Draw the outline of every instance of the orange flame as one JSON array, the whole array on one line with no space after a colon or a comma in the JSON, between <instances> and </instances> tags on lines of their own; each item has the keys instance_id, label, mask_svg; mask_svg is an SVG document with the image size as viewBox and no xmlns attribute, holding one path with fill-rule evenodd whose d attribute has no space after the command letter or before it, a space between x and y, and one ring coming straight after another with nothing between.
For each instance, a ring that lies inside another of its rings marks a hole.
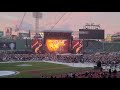
<instances>
[{"instance_id":1,"label":"orange flame","mask_svg":"<svg viewBox=\"0 0 120 90\"><path fill-rule=\"evenodd\" d=\"M51 39L47 39L46 41L46 45L49 51L52 52L59 50L59 48L65 46L64 41L65 40L57 40Z\"/></svg>"}]
</instances>

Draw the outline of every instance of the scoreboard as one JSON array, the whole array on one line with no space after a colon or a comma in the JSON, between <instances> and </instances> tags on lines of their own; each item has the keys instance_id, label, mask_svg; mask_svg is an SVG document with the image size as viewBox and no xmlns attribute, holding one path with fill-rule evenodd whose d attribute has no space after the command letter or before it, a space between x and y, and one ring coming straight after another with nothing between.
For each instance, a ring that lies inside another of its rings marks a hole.
<instances>
[{"instance_id":1,"label":"scoreboard","mask_svg":"<svg viewBox=\"0 0 120 90\"><path fill-rule=\"evenodd\" d=\"M79 39L104 39L105 34L104 36L104 30L100 29L101 30L97 29L99 30L86 29L79 29Z\"/></svg>"}]
</instances>

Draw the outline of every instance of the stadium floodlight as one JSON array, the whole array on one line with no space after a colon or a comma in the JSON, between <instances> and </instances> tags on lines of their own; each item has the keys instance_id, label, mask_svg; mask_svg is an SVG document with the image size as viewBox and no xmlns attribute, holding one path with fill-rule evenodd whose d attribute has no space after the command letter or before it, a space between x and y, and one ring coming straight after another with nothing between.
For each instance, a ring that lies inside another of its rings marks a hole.
<instances>
[{"instance_id":1,"label":"stadium floodlight","mask_svg":"<svg viewBox=\"0 0 120 90\"><path fill-rule=\"evenodd\" d=\"M39 19L41 19L43 15L41 12L33 12L33 18L35 18L35 32L38 33L39 27Z\"/></svg>"}]
</instances>

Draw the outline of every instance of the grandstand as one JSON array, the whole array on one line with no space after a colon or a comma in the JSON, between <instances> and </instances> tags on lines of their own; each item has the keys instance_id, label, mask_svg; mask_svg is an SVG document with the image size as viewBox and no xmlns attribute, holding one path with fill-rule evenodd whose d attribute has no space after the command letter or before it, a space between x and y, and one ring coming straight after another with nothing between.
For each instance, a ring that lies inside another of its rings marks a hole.
<instances>
[{"instance_id":1,"label":"grandstand","mask_svg":"<svg viewBox=\"0 0 120 90\"><path fill-rule=\"evenodd\" d=\"M85 40L84 43L84 52L90 53L103 52L116 52L120 51L120 42L102 42L94 40Z\"/></svg>"},{"instance_id":2,"label":"grandstand","mask_svg":"<svg viewBox=\"0 0 120 90\"><path fill-rule=\"evenodd\" d=\"M120 51L120 42L105 42L104 45L104 51L111 52L116 52Z\"/></svg>"},{"instance_id":3,"label":"grandstand","mask_svg":"<svg viewBox=\"0 0 120 90\"><path fill-rule=\"evenodd\" d=\"M102 52L103 50L103 44L101 42L93 40L85 40L84 43L84 52L91 53Z\"/></svg>"},{"instance_id":4,"label":"grandstand","mask_svg":"<svg viewBox=\"0 0 120 90\"><path fill-rule=\"evenodd\" d=\"M20 51L25 50L31 50L31 39L23 39L17 38L16 40L12 39L4 38L0 38L0 43L2 43L1 46L3 43L6 44L14 42L16 45L16 49L14 49ZM0 48L0 50L7 50L4 48ZM9 49L8 48L8 50L9 50Z\"/></svg>"}]
</instances>

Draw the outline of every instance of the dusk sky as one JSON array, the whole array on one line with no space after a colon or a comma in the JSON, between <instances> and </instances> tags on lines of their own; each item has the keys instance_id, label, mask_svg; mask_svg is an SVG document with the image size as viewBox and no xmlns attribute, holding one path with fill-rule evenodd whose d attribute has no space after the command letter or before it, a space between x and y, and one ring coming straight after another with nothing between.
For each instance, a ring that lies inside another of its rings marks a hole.
<instances>
[{"instance_id":1,"label":"dusk sky","mask_svg":"<svg viewBox=\"0 0 120 90\"><path fill-rule=\"evenodd\" d=\"M63 18L61 20L55 27L54 29L70 30L77 31L81 28L87 23L91 23L100 24L101 26L101 28L105 29L105 34L112 34L116 32L120 32L120 12L67 12ZM21 20L24 14L24 12L0 12L0 30L4 30L5 27L15 27L15 25L19 23ZM40 19L40 30L45 29L50 29L59 19L65 12L43 12L43 18ZM34 25L35 21L32 15L32 12L27 12L27 13L24 19L24 23L23 23L26 28L34 29L35 23Z\"/></svg>"}]
</instances>

